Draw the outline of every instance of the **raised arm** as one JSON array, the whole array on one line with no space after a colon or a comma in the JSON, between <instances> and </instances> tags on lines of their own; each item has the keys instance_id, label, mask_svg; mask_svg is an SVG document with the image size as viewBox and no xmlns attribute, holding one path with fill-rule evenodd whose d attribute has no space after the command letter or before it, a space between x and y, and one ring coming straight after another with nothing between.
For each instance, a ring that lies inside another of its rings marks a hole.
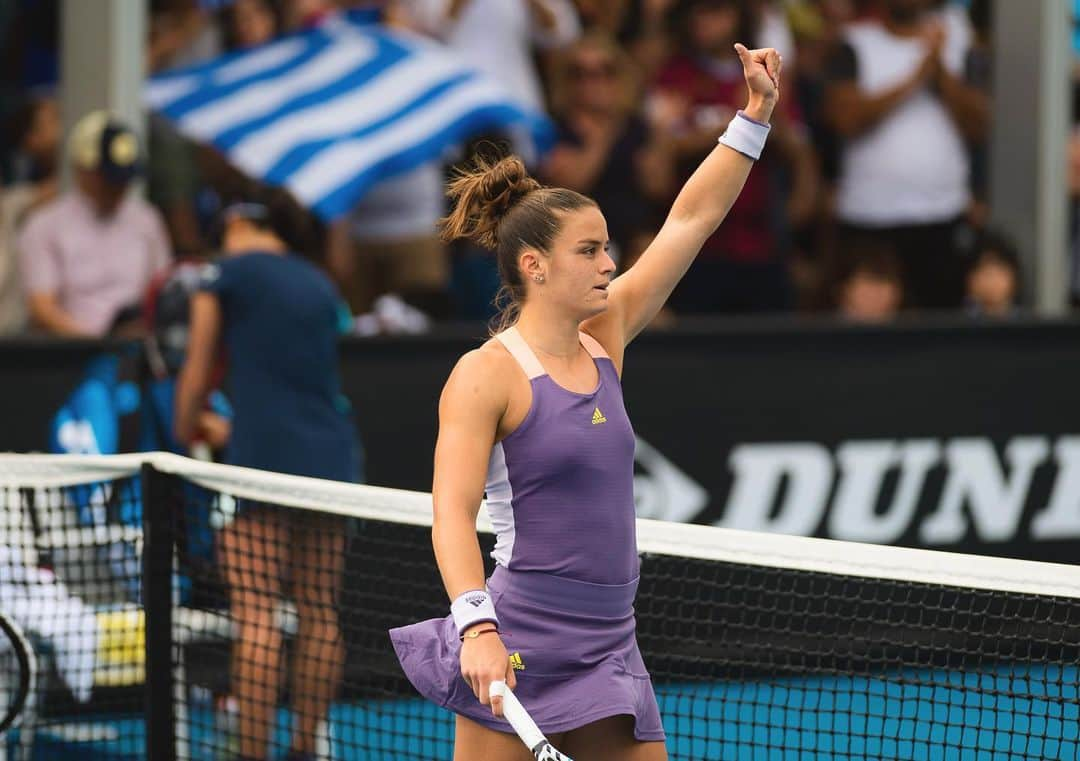
<instances>
[{"instance_id":1,"label":"raised arm","mask_svg":"<svg viewBox=\"0 0 1080 761\"><path fill-rule=\"evenodd\" d=\"M507 407L507 392L491 379L499 374L499 359L492 349L485 348L468 353L456 365L445 386L439 404L439 430L435 454L433 492L434 512L432 539L438 567L450 600L455 601L466 592L484 590L485 580L483 561L476 530L476 521L485 487L488 463L499 423ZM461 656L461 673L482 703L489 704L488 686L492 680L503 679L513 686L514 677L505 648L498 633L486 633L463 641ZM494 628L492 622L486 620L464 628L462 634Z\"/></svg>"},{"instance_id":2,"label":"raised arm","mask_svg":"<svg viewBox=\"0 0 1080 761\"><path fill-rule=\"evenodd\" d=\"M663 226L654 240L630 269L614 280L609 290L609 309L583 326L607 347L625 346L655 317L706 241L718 227L739 195L753 165L752 159L725 145L718 145L705 159L682 188ZM775 49L749 50L737 44L749 91L749 99L744 114L755 122L768 123L777 101L781 62Z\"/></svg>"}]
</instances>

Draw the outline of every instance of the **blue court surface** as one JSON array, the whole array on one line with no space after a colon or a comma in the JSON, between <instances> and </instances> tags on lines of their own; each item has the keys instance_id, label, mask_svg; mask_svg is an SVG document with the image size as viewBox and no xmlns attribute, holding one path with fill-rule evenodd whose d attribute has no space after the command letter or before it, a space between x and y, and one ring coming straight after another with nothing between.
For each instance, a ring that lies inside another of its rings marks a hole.
<instances>
[{"instance_id":1,"label":"blue court surface","mask_svg":"<svg viewBox=\"0 0 1080 761\"><path fill-rule=\"evenodd\" d=\"M986 675L943 670L914 670L889 674L889 680L846 676L708 684L657 684L672 760L728 759L739 761L825 761L829 759L912 759L916 761L1017 761L1032 759L1077 759L1080 755L1080 670L1074 667L1028 666ZM329 718L333 759L387 761L407 754L435 759L448 757L452 741L451 714L418 699L334 705ZM73 722L40 728L34 758L125 761L141 757L145 731L140 717L84 716ZM190 721L191 758L220 759L229 739L215 727L214 711L192 707ZM277 748L287 747L289 714L283 709L278 714ZM89 731L95 736L91 741L75 742Z\"/></svg>"}]
</instances>

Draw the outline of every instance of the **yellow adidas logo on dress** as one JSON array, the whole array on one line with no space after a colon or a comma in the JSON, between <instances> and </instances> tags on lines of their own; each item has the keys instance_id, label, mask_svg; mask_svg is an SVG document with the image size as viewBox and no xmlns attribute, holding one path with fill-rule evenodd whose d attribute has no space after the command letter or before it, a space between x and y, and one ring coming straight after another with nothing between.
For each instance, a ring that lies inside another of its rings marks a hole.
<instances>
[{"instance_id":1,"label":"yellow adidas logo on dress","mask_svg":"<svg viewBox=\"0 0 1080 761\"><path fill-rule=\"evenodd\" d=\"M606 418L599 409L600 408L596 407L593 414L592 419L592 424L596 425L608 422Z\"/></svg>"},{"instance_id":2,"label":"yellow adidas logo on dress","mask_svg":"<svg viewBox=\"0 0 1080 761\"><path fill-rule=\"evenodd\" d=\"M509 656L510 663L513 670L525 670L525 666L522 658L519 652L515 652Z\"/></svg>"}]
</instances>

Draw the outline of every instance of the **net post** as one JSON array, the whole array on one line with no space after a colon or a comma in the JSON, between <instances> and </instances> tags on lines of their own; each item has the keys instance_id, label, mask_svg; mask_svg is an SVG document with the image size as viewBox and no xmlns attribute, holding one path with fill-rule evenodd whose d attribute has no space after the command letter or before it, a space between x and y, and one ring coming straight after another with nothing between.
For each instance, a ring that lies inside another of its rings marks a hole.
<instances>
[{"instance_id":1,"label":"net post","mask_svg":"<svg viewBox=\"0 0 1080 761\"><path fill-rule=\"evenodd\" d=\"M143 603L145 619L145 676L146 752L148 761L174 761L176 757L176 739L173 713L174 679L172 664L172 580L173 536L171 520L171 495L169 487L171 476L158 471L149 463L141 467L141 485L143 536Z\"/></svg>"}]
</instances>

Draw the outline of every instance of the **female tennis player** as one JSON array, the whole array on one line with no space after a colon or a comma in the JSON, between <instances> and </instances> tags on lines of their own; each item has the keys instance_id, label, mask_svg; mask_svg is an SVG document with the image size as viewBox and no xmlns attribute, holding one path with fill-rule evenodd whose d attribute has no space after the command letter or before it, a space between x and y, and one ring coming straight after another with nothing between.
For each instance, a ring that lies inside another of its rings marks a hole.
<instances>
[{"instance_id":1,"label":"female tennis player","mask_svg":"<svg viewBox=\"0 0 1080 761\"><path fill-rule=\"evenodd\" d=\"M223 260L206 268L200 291L192 297L189 341L176 392L175 434L184 444L199 436L200 416L220 342L228 351L227 388L235 410L226 459L233 464L286 473L346 481L359 480L359 441L339 385L337 343L341 325L341 300L327 275L295 252L303 248L299 207L284 193L267 191L261 203L237 203L223 211ZM290 577L298 622L291 694L296 716L288 761L306 761L314 757L317 724L324 719L341 678L344 654L336 607L343 569L346 531L343 518L307 512L295 515L258 504L242 503L237 518L219 532L219 551L237 631L232 660L232 691L236 701L239 760L266 759L281 677L282 630L275 619L284 576Z\"/></svg>"},{"instance_id":2,"label":"female tennis player","mask_svg":"<svg viewBox=\"0 0 1080 761\"><path fill-rule=\"evenodd\" d=\"M504 679L554 745L577 761L656 761L667 758L658 706L636 640L632 605L638 581L633 484L634 435L623 405L620 381L625 346L651 321L734 202L765 142L770 117L778 98L781 59L773 49L749 50L738 44L750 100L681 191L657 237L632 268L614 280L605 220L593 201L571 190L541 187L512 156L456 178L448 191L458 204L445 223L446 238L466 237L495 249L509 302L498 333L480 348L463 356L447 381L439 404L440 426L435 455L433 545L451 605L451 615L390 631L403 670L421 695L457 713L455 759L529 760L530 754L501 717L501 698L489 699L490 682ZM496 535L495 570L487 582L474 524L485 492Z\"/></svg>"}]
</instances>

